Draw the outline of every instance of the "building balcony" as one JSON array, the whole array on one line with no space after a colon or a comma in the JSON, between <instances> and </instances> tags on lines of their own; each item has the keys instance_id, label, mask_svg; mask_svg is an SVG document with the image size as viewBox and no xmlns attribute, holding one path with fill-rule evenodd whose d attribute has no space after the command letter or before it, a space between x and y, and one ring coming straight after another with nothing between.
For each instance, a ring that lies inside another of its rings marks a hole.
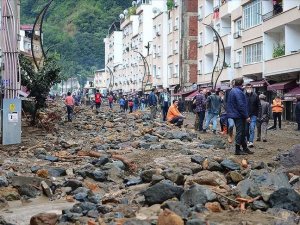
<instances>
[{"instance_id":1,"label":"building balcony","mask_svg":"<svg viewBox=\"0 0 300 225\"><path fill-rule=\"evenodd\" d=\"M206 45L205 44L204 50L204 54L207 55L214 53L213 52L213 44L215 42L213 42L211 43L210 43Z\"/></svg>"},{"instance_id":2,"label":"building balcony","mask_svg":"<svg viewBox=\"0 0 300 225\"><path fill-rule=\"evenodd\" d=\"M291 9L280 13L276 13L275 15L274 11L272 11L262 16L265 17L263 24L263 32L269 31L273 29L293 22L297 20L299 20L299 12L298 8L293 8Z\"/></svg>"},{"instance_id":3,"label":"building balcony","mask_svg":"<svg viewBox=\"0 0 300 225\"><path fill-rule=\"evenodd\" d=\"M244 65L243 64L242 71L242 76L250 76L254 75L255 77L255 74L262 74L263 72L263 63L261 62L257 62L259 63L255 63Z\"/></svg>"},{"instance_id":4,"label":"building balcony","mask_svg":"<svg viewBox=\"0 0 300 225\"><path fill-rule=\"evenodd\" d=\"M265 61L265 68L264 75L266 76L270 76L280 74L284 74L288 73L299 72L300 70L300 51L298 51L298 52L272 59L268 60Z\"/></svg>"},{"instance_id":5,"label":"building balcony","mask_svg":"<svg viewBox=\"0 0 300 225\"><path fill-rule=\"evenodd\" d=\"M226 48L230 48L232 45L232 35L230 34L226 34L226 35L221 37L224 44L225 49Z\"/></svg>"}]
</instances>

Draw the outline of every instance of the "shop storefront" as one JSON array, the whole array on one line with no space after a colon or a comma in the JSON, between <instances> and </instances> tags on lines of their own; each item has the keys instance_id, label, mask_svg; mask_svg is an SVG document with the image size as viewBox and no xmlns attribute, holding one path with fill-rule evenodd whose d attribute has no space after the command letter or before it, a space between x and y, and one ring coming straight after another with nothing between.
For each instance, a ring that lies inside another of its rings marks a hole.
<instances>
[{"instance_id":1,"label":"shop storefront","mask_svg":"<svg viewBox=\"0 0 300 225\"><path fill-rule=\"evenodd\" d=\"M285 94L284 95L284 99L286 107L286 111L288 111L287 117L286 119L288 120L295 121L295 112L296 98L300 96L300 86L297 87L291 90Z\"/></svg>"}]
</instances>

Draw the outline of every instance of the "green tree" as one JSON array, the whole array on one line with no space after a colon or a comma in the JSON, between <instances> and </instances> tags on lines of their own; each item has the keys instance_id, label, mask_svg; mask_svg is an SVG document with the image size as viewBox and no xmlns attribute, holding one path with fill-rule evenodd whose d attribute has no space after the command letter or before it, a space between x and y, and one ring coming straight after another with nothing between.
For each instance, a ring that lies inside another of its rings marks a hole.
<instances>
[{"instance_id":1,"label":"green tree","mask_svg":"<svg viewBox=\"0 0 300 225\"><path fill-rule=\"evenodd\" d=\"M60 83L63 78L60 72L60 68L58 64L58 57L54 55L45 60L43 64L43 67L38 70L35 69L31 61L23 55L21 53L20 57L21 77L21 85L27 87L28 91L30 92L29 97L33 97L35 99L34 104L34 108L31 113L32 119L32 125L36 124L36 116L38 111L46 106L46 100L50 91L51 87L58 83Z\"/></svg>"}]
</instances>

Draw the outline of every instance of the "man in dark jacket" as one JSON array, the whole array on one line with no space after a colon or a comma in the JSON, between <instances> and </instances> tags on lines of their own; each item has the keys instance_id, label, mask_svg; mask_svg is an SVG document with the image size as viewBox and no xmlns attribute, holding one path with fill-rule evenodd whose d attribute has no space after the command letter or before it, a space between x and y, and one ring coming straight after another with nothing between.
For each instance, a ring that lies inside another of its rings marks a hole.
<instances>
[{"instance_id":1,"label":"man in dark jacket","mask_svg":"<svg viewBox=\"0 0 300 225\"><path fill-rule=\"evenodd\" d=\"M235 154L238 155L253 154L253 152L248 149L246 141L245 136L246 123L251 121L250 120L248 113L248 108L246 96L242 89L243 82L243 78L239 78L235 79L235 86L230 92L228 96L227 103L227 114L228 118L232 118L234 121L236 128L236 135L235 140L236 144L235 149ZM243 150L242 152L241 147L242 145Z\"/></svg>"},{"instance_id":2,"label":"man in dark jacket","mask_svg":"<svg viewBox=\"0 0 300 225\"><path fill-rule=\"evenodd\" d=\"M248 143L248 147L254 147L253 143L254 141L257 118L261 118L261 110L262 112L261 103L259 97L253 90L252 86L249 82L246 86L246 95L248 106L248 115L250 118L250 123L247 123L246 130L246 136Z\"/></svg>"},{"instance_id":3,"label":"man in dark jacket","mask_svg":"<svg viewBox=\"0 0 300 225\"><path fill-rule=\"evenodd\" d=\"M152 89L152 90L148 97L148 103L150 107L151 114L151 118L152 120L156 118L157 108L157 102L156 89Z\"/></svg>"},{"instance_id":4,"label":"man in dark jacket","mask_svg":"<svg viewBox=\"0 0 300 225\"><path fill-rule=\"evenodd\" d=\"M267 132L268 124L270 117L271 113L271 109L270 104L266 101L266 97L264 94L260 94L259 97L261 103L262 113L261 111L261 116L257 118L257 141L261 141L261 137L263 141L263 142L267 142Z\"/></svg>"},{"instance_id":5,"label":"man in dark jacket","mask_svg":"<svg viewBox=\"0 0 300 225\"><path fill-rule=\"evenodd\" d=\"M196 112L198 117L199 123L200 124L196 127L200 130L198 131L203 131L203 124L205 116L206 106L206 99L205 95L206 93L206 89L202 89L199 94L198 93L193 101L193 104L195 104L195 114Z\"/></svg>"}]
</instances>

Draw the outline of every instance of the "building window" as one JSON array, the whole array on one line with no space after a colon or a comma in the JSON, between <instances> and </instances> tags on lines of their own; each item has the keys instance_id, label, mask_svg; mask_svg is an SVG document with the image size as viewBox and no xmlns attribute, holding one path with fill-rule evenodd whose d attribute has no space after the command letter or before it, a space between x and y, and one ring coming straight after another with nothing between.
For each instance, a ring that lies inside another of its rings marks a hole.
<instances>
[{"instance_id":1,"label":"building window","mask_svg":"<svg viewBox=\"0 0 300 225\"><path fill-rule=\"evenodd\" d=\"M156 65L153 65L153 76L156 77L157 75L157 70Z\"/></svg>"},{"instance_id":2,"label":"building window","mask_svg":"<svg viewBox=\"0 0 300 225\"><path fill-rule=\"evenodd\" d=\"M249 45L245 47L245 64L255 63L257 62L261 62L262 60L262 42L258 42L260 43L254 43L256 44Z\"/></svg>"},{"instance_id":3,"label":"building window","mask_svg":"<svg viewBox=\"0 0 300 225\"><path fill-rule=\"evenodd\" d=\"M172 31L172 20L169 20L168 25L168 33L171 33Z\"/></svg>"},{"instance_id":4,"label":"building window","mask_svg":"<svg viewBox=\"0 0 300 225\"><path fill-rule=\"evenodd\" d=\"M161 72L161 68L159 66L157 69L157 76L155 77L160 78Z\"/></svg>"},{"instance_id":5,"label":"building window","mask_svg":"<svg viewBox=\"0 0 300 225\"><path fill-rule=\"evenodd\" d=\"M174 71L174 77L178 77L179 67L178 63L176 66L175 64Z\"/></svg>"},{"instance_id":6,"label":"building window","mask_svg":"<svg viewBox=\"0 0 300 225\"><path fill-rule=\"evenodd\" d=\"M169 56L172 55L173 47L173 42L171 39L169 42L168 54Z\"/></svg>"},{"instance_id":7,"label":"building window","mask_svg":"<svg viewBox=\"0 0 300 225\"><path fill-rule=\"evenodd\" d=\"M173 64L168 64L168 78L172 78L173 70Z\"/></svg>"},{"instance_id":8,"label":"building window","mask_svg":"<svg viewBox=\"0 0 300 225\"><path fill-rule=\"evenodd\" d=\"M235 26L235 32L240 32L242 29L242 19L238 19L237 21L236 19Z\"/></svg>"},{"instance_id":9,"label":"building window","mask_svg":"<svg viewBox=\"0 0 300 225\"><path fill-rule=\"evenodd\" d=\"M201 75L202 75L202 70L203 72L202 67L203 67L202 64L203 66L202 60L199 60L198 67L198 74Z\"/></svg>"},{"instance_id":10,"label":"building window","mask_svg":"<svg viewBox=\"0 0 300 225\"><path fill-rule=\"evenodd\" d=\"M244 28L245 29L247 29L257 25L261 23L262 17L261 12L262 14L261 4L261 0L255 0L243 7Z\"/></svg>"}]
</instances>

